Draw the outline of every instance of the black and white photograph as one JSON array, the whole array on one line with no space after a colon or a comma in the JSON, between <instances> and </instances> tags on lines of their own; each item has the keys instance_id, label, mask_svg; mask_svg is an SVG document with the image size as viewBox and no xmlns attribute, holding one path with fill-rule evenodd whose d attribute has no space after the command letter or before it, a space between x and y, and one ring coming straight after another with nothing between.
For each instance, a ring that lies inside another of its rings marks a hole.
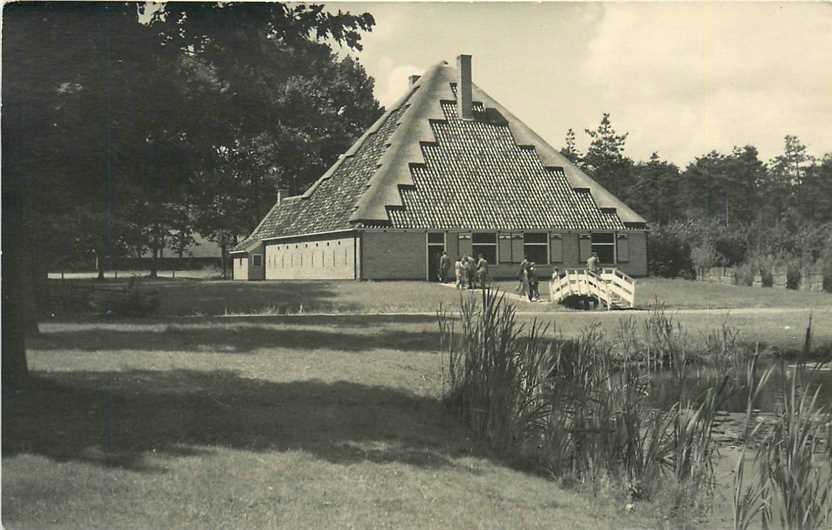
<instances>
[{"instance_id":1,"label":"black and white photograph","mask_svg":"<svg viewBox=\"0 0 832 530\"><path fill-rule=\"evenodd\" d=\"M832 2L145 2L29 0L1 4L2 264L2 421L0 519L6 529L725 529L832 530Z\"/></svg>"}]
</instances>

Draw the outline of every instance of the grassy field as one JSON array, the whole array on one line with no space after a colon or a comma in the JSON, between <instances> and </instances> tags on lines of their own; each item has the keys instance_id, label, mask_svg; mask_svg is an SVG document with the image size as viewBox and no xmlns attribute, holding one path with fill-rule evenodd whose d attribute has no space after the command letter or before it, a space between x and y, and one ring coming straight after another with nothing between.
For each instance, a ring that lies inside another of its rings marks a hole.
<instances>
[{"instance_id":1,"label":"grassy field","mask_svg":"<svg viewBox=\"0 0 832 530\"><path fill-rule=\"evenodd\" d=\"M410 281L394 282L316 281L279 282L275 281L253 282L192 280L166 280L146 281L146 286L159 292L161 301L160 314L166 316L211 316L227 314L276 314L305 312L348 313L434 312L440 303L446 306L458 306L459 294L454 288L431 283ZM693 281L648 278L637 280L637 306L644 308L659 304L671 309L682 309L817 308L832 306L832 294L718 285ZM530 303L514 300L521 312L568 312L563 306L545 303ZM513 293L517 283L505 281L496 283L503 290ZM51 282L52 291L59 292L62 284L59 279ZM544 297L548 297L548 282L542 282L540 288ZM80 285L96 285L95 280L75 280Z\"/></svg>"},{"instance_id":2,"label":"grassy field","mask_svg":"<svg viewBox=\"0 0 832 530\"><path fill-rule=\"evenodd\" d=\"M288 527L357 528L584 528L661 527L661 507L645 505L625 514L623 501L606 495L595 498L562 488L547 478L523 472L470 439L465 431L441 406L442 374L438 327L433 313L440 303L456 307L459 295L451 288L417 282L211 282L182 280L153 282L162 297L161 314L152 318L107 320L93 316L61 315L41 324L41 335L28 341L33 383L20 394L3 400L2 519L8 528ZM676 318L696 337L726 322L740 329L743 341L760 341L785 349L799 348L812 304L796 302L801 293L738 288L737 301L757 299L753 307L739 301L733 311L698 311L696 305L717 297L706 284L645 279L638 286L673 298ZM611 335L623 318L647 319L645 312L551 312L548 304L520 304L524 321L541 316L563 335L573 335L596 320ZM830 295L816 295L813 313L816 343L832 343L832 304ZM407 312L424 314L349 315L356 312ZM338 316L298 314L302 302L304 313L329 310ZM721 525L727 500L722 497L717 519ZM214 317L227 313L251 313L255 316Z\"/></svg>"},{"instance_id":3,"label":"grassy field","mask_svg":"<svg viewBox=\"0 0 832 530\"><path fill-rule=\"evenodd\" d=\"M652 526L653 517L646 513L624 514L623 503L595 499L557 487L555 482L515 469L469 439L464 429L447 416L438 398L442 385L435 326L429 316L404 319L296 319L295 323L203 323L192 326L60 324L46 326L42 337L31 342L30 364L34 374L33 387L3 404L3 521L8 528L303 528L611 528Z\"/></svg>"}]
</instances>

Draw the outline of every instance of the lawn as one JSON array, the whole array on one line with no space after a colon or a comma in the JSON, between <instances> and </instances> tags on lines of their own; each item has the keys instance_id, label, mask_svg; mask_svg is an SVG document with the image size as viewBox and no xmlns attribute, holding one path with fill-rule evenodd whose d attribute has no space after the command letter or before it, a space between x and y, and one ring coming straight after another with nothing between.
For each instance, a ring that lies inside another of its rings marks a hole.
<instances>
[{"instance_id":1,"label":"lawn","mask_svg":"<svg viewBox=\"0 0 832 530\"><path fill-rule=\"evenodd\" d=\"M440 303L454 308L460 295L451 288L419 282L218 282L181 280L152 282L162 297L159 316L127 319L61 314L41 324L41 335L28 341L32 384L20 394L3 400L2 522L9 528L295 527L346 528L592 528L657 527L657 506L645 505L625 514L622 502L603 495L595 498L562 487L543 476L526 473L474 442L442 406L442 363L435 312ZM806 297L824 304L796 303L803 293L718 287L694 282L642 280L639 287L674 298L672 314L696 339L725 322L740 329L742 341L768 343L782 349L799 349L811 309L816 344L832 343L832 296ZM594 322L613 335L624 318L647 319L640 311L553 311L549 304L518 304L523 322L540 316L560 334L573 335ZM737 289L736 309L712 312L695 309L706 300L727 300L726 290ZM719 500L723 522L726 499Z\"/></svg>"},{"instance_id":2,"label":"lawn","mask_svg":"<svg viewBox=\"0 0 832 530\"><path fill-rule=\"evenodd\" d=\"M832 306L832 294L806 292L768 288L758 288L742 286L728 286L711 283L679 279L653 278L636 279L636 307L645 308L659 304L671 309L711 309L787 307L792 308L806 308ZM501 281L496 284L503 290L515 292L517 281ZM548 300L549 281L542 281L539 288L542 296ZM545 311L560 310L560 306L551 306L547 304L542 306Z\"/></svg>"},{"instance_id":3,"label":"lawn","mask_svg":"<svg viewBox=\"0 0 832 530\"><path fill-rule=\"evenodd\" d=\"M433 283L410 281L385 282L325 281L273 281L251 282L197 280L188 279L171 280L146 281L146 288L159 291L161 302L159 314L167 316L211 316L227 314L340 313L362 313L435 312L440 303L447 307L458 305L459 294L454 288ZM721 285L684 280L647 278L637 280L637 307L644 308L659 304L671 309L815 308L832 307L832 294ZM512 299L521 312L567 312L563 306L545 303L527 303ZM494 284L507 292L514 292L517 282L501 281ZM54 292L60 292L61 280L51 280L51 286ZM540 288L544 298L548 298L548 282L541 282ZM74 280L77 284L96 285L95 280ZM113 280L107 280L104 284L114 284Z\"/></svg>"},{"instance_id":4,"label":"lawn","mask_svg":"<svg viewBox=\"0 0 832 530\"><path fill-rule=\"evenodd\" d=\"M625 515L622 503L596 499L563 489L550 480L515 469L469 438L464 429L446 414L439 400L442 384L436 329L431 317L404 318L290 319L279 322L197 322L193 324L131 323L48 324L40 338L31 341L29 359L34 376L30 388L3 403L2 519L7 528L301 528L609 528L653 526L647 511Z\"/></svg>"}]
</instances>

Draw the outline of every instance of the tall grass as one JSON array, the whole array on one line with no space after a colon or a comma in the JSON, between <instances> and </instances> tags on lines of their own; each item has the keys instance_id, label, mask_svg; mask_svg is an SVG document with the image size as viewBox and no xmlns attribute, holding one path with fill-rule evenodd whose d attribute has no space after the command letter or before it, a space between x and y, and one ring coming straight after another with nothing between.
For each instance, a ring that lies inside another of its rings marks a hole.
<instances>
[{"instance_id":1,"label":"tall grass","mask_svg":"<svg viewBox=\"0 0 832 530\"><path fill-rule=\"evenodd\" d=\"M829 411L818 403L820 386L804 385L809 367L806 360L811 352L811 318L806 331L802 355L789 374L782 358L777 366L780 381L778 410L772 423L763 435L756 452L756 461L760 474L758 484L744 485L745 445L738 459L735 480L734 509L734 528L747 529L759 514L764 529L776 520L783 529L809 529L828 528L832 520L832 482L830 438L832 434ZM762 388L768 384L774 367L770 367L758 379L755 372L757 355L747 370L749 392L744 439L746 446L754 438L761 424L751 428L754 421L753 403ZM825 451L820 447L825 438Z\"/></svg>"},{"instance_id":2,"label":"tall grass","mask_svg":"<svg viewBox=\"0 0 832 530\"><path fill-rule=\"evenodd\" d=\"M766 509L769 496L768 486L765 477L761 475L756 483L746 484L745 479L746 453L747 448L761 427L761 423L755 421L755 405L760 393L767 383L773 372L773 365L765 370L758 379L757 373L759 358L759 347L756 347L754 355L748 362L746 368L746 388L748 393L745 417L745 426L741 441L743 445L735 468L733 506L733 523L735 530L747 530L756 517Z\"/></svg>"},{"instance_id":3,"label":"tall grass","mask_svg":"<svg viewBox=\"0 0 832 530\"><path fill-rule=\"evenodd\" d=\"M461 301L459 328L446 314L440 312L441 345L447 354L446 403L475 434L500 451L523 455L542 472L593 486L610 479L620 484L633 499L653 498L665 484L682 485L686 492L675 500L680 505L690 503L690 493L707 491L712 483L715 449L712 441L713 419L726 390L727 380L691 398L682 398L686 379L687 350L684 330L663 313L654 314L635 337L635 320L622 325L617 340L608 341L597 324L584 328L577 339L562 339L534 320L528 327L517 322L514 306L504 302L503 295L485 288L480 300L470 297ZM680 387L679 400L665 410L656 410L647 403L652 367L671 366Z\"/></svg>"},{"instance_id":4,"label":"tall grass","mask_svg":"<svg viewBox=\"0 0 832 530\"><path fill-rule=\"evenodd\" d=\"M827 426L828 416L826 409L818 403L819 387L805 387L802 382L806 377L807 365L802 361L792 370L791 377L787 377L785 364L782 360L778 366L782 377L781 400L776 421L763 440L758 453L761 468L779 508L776 512L781 526L790 529L828 528L832 518L832 476L829 469L829 460L821 462L819 458L822 441L828 430ZM771 500L763 513L764 521L773 520L773 504Z\"/></svg>"},{"instance_id":5,"label":"tall grass","mask_svg":"<svg viewBox=\"0 0 832 530\"><path fill-rule=\"evenodd\" d=\"M452 321L444 314L439 315L444 347L448 353L446 402L475 434L486 440L496 449L505 451L522 445L543 432L551 405L541 397L546 379L551 370L551 344L541 339L547 330L535 322L527 328L517 323L515 306L504 302L504 295L487 288L482 290L481 304L472 295L461 301L462 330L458 336L454 331Z\"/></svg>"}]
</instances>

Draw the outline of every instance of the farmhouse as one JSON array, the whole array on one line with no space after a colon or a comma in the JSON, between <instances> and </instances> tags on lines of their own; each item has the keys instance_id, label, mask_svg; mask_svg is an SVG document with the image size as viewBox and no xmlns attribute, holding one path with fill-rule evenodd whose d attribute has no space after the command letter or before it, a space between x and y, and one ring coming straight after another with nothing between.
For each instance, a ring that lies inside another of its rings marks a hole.
<instances>
[{"instance_id":1,"label":"farmhouse","mask_svg":"<svg viewBox=\"0 0 832 530\"><path fill-rule=\"evenodd\" d=\"M471 81L471 55L459 55L456 69L444 62L431 67L423 76L411 76L406 95L388 109L344 155L302 195L287 197L285 190L278 190L276 203L253 232L232 251L235 280L279 279L437 279L438 257L445 248L450 256L483 254L489 262L491 277L514 277L524 256L537 263L540 274L551 274L551 267L580 267L592 252L597 252L603 265L614 266L635 277L647 274L647 233L645 220L580 170Z\"/></svg>"}]
</instances>

